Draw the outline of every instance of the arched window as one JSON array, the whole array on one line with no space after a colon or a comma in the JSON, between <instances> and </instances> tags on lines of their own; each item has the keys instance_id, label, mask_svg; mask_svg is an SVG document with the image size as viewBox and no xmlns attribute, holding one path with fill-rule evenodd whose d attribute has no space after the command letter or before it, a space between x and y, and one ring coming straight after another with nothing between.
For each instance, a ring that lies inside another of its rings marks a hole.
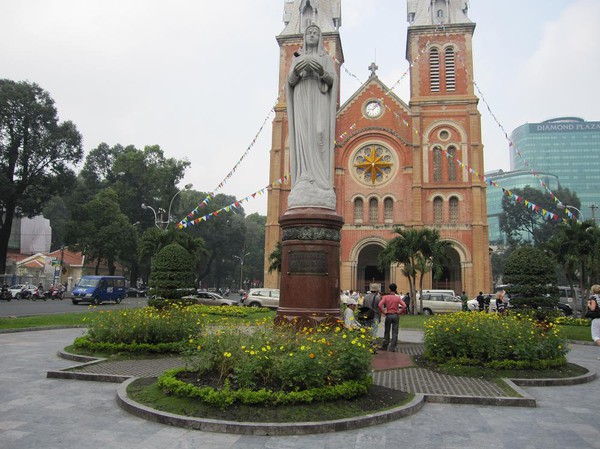
<instances>
[{"instance_id":1,"label":"arched window","mask_svg":"<svg viewBox=\"0 0 600 449\"><path fill-rule=\"evenodd\" d=\"M447 158L448 166L448 180L451 181L456 181L457 177L456 151L456 147L451 147L447 150L449 158Z\"/></svg>"},{"instance_id":2,"label":"arched window","mask_svg":"<svg viewBox=\"0 0 600 449\"><path fill-rule=\"evenodd\" d=\"M388 197L389 198L385 198L384 203L384 219L387 220L393 220L393 199Z\"/></svg>"},{"instance_id":3,"label":"arched window","mask_svg":"<svg viewBox=\"0 0 600 449\"><path fill-rule=\"evenodd\" d=\"M430 88L431 92L440 92L440 63L439 52L437 48L432 48L429 55L430 59Z\"/></svg>"},{"instance_id":4,"label":"arched window","mask_svg":"<svg viewBox=\"0 0 600 449\"><path fill-rule=\"evenodd\" d=\"M458 198L453 196L449 200L449 213L450 223L451 223L455 224L459 222L459 202Z\"/></svg>"},{"instance_id":5,"label":"arched window","mask_svg":"<svg viewBox=\"0 0 600 449\"><path fill-rule=\"evenodd\" d=\"M442 182L442 151L440 147L436 146L433 150L433 178L434 182Z\"/></svg>"},{"instance_id":6,"label":"arched window","mask_svg":"<svg viewBox=\"0 0 600 449\"><path fill-rule=\"evenodd\" d=\"M354 221L357 222L362 222L363 220L363 201L361 198L357 198L354 202Z\"/></svg>"},{"instance_id":7,"label":"arched window","mask_svg":"<svg viewBox=\"0 0 600 449\"><path fill-rule=\"evenodd\" d=\"M376 198L372 198L369 202L369 222L372 223L377 223L378 219L378 202Z\"/></svg>"},{"instance_id":8,"label":"arched window","mask_svg":"<svg viewBox=\"0 0 600 449\"><path fill-rule=\"evenodd\" d=\"M434 224L439 224L443 223L443 201L441 197L436 197L433 202Z\"/></svg>"},{"instance_id":9,"label":"arched window","mask_svg":"<svg viewBox=\"0 0 600 449\"><path fill-rule=\"evenodd\" d=\"M446 91L455 91L456 85L455 62L455 55L453 47L447 47L445 50L445 75Z\"/></svg>"}]
</instances>

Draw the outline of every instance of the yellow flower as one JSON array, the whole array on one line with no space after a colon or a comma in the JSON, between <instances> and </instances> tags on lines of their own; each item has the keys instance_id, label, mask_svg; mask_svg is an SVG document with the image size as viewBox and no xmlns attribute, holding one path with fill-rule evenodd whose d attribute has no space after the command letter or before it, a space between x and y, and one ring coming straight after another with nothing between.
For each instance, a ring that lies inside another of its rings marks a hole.
<instances>
[{"instance_id":1,"label":"yellow flower","mask_svg":"<svg viewBox=\"0 0 600 449\"><path fill-rule=\"evenodd\" d=\"M225 352L223 353L224 357L228 358L231 357L232 354L229 352Z\"/></svg>"}]
</instances>

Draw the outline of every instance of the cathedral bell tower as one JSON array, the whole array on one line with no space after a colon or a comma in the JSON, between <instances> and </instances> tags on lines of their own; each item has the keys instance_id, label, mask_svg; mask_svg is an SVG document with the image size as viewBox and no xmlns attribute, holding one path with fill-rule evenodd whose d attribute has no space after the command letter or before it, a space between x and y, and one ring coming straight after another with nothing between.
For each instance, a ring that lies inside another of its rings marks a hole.
<instances>
[{"instance_id":1,"label":"cathedral bell tower","mask_svg":"<svg viewBox=\"0 0 600 449\"><path fill-rule=\"evenodd\" d=\"M276 38L280 48L279 57L278 101L275 107L275 117L272 124L272 145L270 153L270 164L269 179L272 186L275 181L287 177L288 181L269 188L268 195L264 271L265 286L275 288L279 287L279 277L277 272L269 273L269 256L277 247L277 243L281 241L281 231L279 223L280 216L286 211L290 185L289 179L290 163L287 109L287 103L285 95L285 85L294 53L298 51L302 45L304 32L307 26L313 24L318 25L322 32L324 47L334 60L338 79L341 65L344 61L339 32L341 24L341 0L284 0L284 13L283 17L284 29ZM338 91L337 105L339 106L339 89Z\"/></svg>"},{"instance_id":2,"label":"cathedral bell tower","mask_svg":"<svg viewBox=\"0 0 600 449\"><path fill-rule=\"evenodd\" d=\"M410 78L410 107L413 119L413 150L415 165L415 182L413 186L413 199L424 203L423 209L431 211L432 217L423 216L424 222L439 227L441 238L463 243L464 247L461 257L462 289L471 292L490 290L491 280L485 182L462 167L468 166L478 173L484 173L483 146L481 136L481 116L477 109L478 99L474 94L472 42L475 25L468 17L468 0L407 0L407 16L408 24L406 58L411 65Z\"/></svg>"}]
</instances>

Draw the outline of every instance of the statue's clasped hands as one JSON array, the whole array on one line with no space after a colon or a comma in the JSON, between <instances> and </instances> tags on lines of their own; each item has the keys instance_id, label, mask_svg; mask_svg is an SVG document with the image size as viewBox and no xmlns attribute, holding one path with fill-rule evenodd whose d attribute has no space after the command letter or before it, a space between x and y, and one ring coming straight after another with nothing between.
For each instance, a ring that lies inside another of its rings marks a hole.
<instances>
[{"instance_id":1,"label":"statue's clasped hands","mask_svg":"<svg viewBox=\"0 0 600 449\"><path fill-rule=\"evenodd\" d=\"M306 71L307 72L314 72L321 76L325 73L322 65L314 59L309 57L306 57L299 61L294 68L294 73L298 76L300 76L302 72Z\"/></svg>"}]
</instances>

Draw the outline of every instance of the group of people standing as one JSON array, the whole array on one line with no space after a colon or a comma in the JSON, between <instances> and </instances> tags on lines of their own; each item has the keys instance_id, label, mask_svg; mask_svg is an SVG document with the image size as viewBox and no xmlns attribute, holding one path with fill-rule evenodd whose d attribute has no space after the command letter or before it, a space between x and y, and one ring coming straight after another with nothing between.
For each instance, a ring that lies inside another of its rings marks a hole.
<instances>
[{"instance_id":1,"label":"group of people standing","mask_svg":"<svg viewBox=\"0 0 600 449\"><path fill-rule=\"evenodd\" d=\"M407 305L400 294L398 294L396 284L392 283L389 287L390 292L384 295L380 294L377 288L374 288L364 296L357 318L356 311L358 304L356 300L350 297L347 301L347 307L344 312L344 320L345 326L349 329L365 328L370 330L374 337L383 316L384 322L384 336L382 344L379 349L395 352L397 347L399 326L399 316L406 313Z\"/></svg>"}]
</instances>

